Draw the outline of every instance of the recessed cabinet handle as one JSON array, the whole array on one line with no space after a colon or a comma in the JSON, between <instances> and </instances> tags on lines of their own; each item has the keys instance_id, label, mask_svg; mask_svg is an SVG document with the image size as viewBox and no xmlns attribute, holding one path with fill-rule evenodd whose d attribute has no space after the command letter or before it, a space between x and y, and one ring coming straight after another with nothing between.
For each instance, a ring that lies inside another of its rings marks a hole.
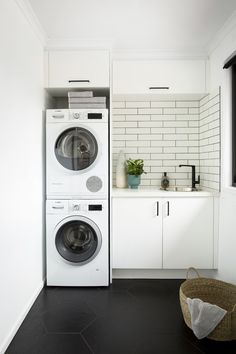
<instances>
[{"instance_id":1,"label":"recessed cabinet handle","mask_svg":"<svg viewBox=\"0 0 236 354\"><path fill-rule=\"evenodd\" d=\"M167 216L171 215L169 213L170 210L169 205L169 200L167 203Z\"/></svg>"},{"instance_id":2,"label":"recessed cabinet handle","mask_svg":"<svg viewBox=\"0 0 236 354\"><path fill-rule=\"evenodd\" d=\"M165 89L167 90L171 87L163 86L159 86L161 87L157 86L152 86L154 87L149 87L150 90L152 90Z\"/></svg>"},{"instance_id":3,"label":"recessed cabinet handle","mask_svg":"<svg viewBox=\"0 0 236 354\"><path fill-rule=\"evenodd\" d=\"M89 80L85 79L87 80L68 80L69 83L84 82L90 83L89 82L91 81Z\"/></svg>"},{"instance_id":4,"label":"recessed cabinet handle","mask_svg":"<svg viewBox=\"0 0 236 354\"><path fill-rule=\"evenodd\" d=\"M156 215L159 216L159 202L157 202L156 205Z\"/></svg>"},{"instance_id":5,"label":"recessed cabinet handle","mask_svg":"<svg viewBox=\"0 0 236 354\"><path fill-rule=\"evenodd\" d=\"M64 206L52 206L53 209L64 209Z\"/></svg>"}]
</instances>

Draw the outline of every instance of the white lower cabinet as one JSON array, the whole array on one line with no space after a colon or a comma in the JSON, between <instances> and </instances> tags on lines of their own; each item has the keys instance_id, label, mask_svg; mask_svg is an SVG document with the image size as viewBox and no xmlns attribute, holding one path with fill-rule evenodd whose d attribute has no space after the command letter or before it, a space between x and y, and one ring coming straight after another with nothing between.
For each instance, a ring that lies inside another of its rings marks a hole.
<instances>
[{"instance_id":1,"label":"white lower cabinet","mask_svg":"<svg viewBox=\"0 0 236 354\"><path fill-rule=\"evenodd\" d=\"M112 212L113 216L113 268L133 269L158 268L162 268L162 227L161 204L160 200L153 198L113 198L113 208Z\"/></svg>"},{"instance_id":2,"label":"white lower cabinet","mask_svg":"<svg viewBox=\"0 0 236 354\"><path fill-rule=\"evenodd\" d=\"M113 198L112 220L113 250L113 268L126 269L183 269L193 266L197 268L208 269L213 269L214 243L214 232L213 197L160 198Z\"/></svg>"},{"instance_id":3,"label":"white lower cabinet","mask_svg":"<svg viewBox=\"0 0 236 354\"><path fill-rule=\"evenodd\" d=\"M163 268L168 269L183 269L192 266L197 268L208 269L213 268L213 253L214 249L213 228L213 198L209 197L205 198L175 198L167 200L165 203L163 211Z\"/></svg>"}]
</instances>

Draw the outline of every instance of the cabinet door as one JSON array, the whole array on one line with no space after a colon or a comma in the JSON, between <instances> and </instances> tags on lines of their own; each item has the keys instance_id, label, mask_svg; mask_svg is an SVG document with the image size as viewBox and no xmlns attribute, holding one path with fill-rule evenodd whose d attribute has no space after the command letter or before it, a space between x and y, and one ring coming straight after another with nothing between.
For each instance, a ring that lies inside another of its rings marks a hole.
<instances>
[{"instance_id":1,"label":"cabinet door","mask_svg":"<svg viewBox=\"0 0 236 354\"><path fill-rule=\"evenodd\" d=\"M213 198L199 198L175 198L167 200L163 206L163 268L170 269L183 269L192 266L197 267L195 268L209 269L213 268L213 251L214 247L213 240Z\"/></svg>"},{"instance_id":2,"label":"cabinet door","mask_svg":"<svg viewBox=\"0 0 236 354\"><path fill-rule=\"evenodd\" d=\"M109 55L108 51L50 51L48 54L48 87L56 88L57 87L109 87ZM85 80L81 82L68 82L72 80Z\"/></svg>"},{"instance_id":3,"label":"cabinet door","mask_svg":"<svg viewBox=\"0 0 236 354\"><path fill-rule=\"evenodd\" d=\"M152 198L113 198L113 208L112 212L113 216L112 224L113 244L113 268L121 268L125 269L132 268L141 269L150 268L162 268L162 218L160 214L161 209L159 200Z\"/></svg>"},{"instance_id":4,"label":"cabinet door","mask_svg":"<svg viewBox=\"0 0 236 354\"><path fill-rule=\"evenodd\" d=\"M204 93L206 90L206 64L204 60L154 60L150 61L114 61L113 66L113 94L148 94L171 93ZM150 89L150 87L169 87L169 89Z\"/></svg>"}]
</instances>

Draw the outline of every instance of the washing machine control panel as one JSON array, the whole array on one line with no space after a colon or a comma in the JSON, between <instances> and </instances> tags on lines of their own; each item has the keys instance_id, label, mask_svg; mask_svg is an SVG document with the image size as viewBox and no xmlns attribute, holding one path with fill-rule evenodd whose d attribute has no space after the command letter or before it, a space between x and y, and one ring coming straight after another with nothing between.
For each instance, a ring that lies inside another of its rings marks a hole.
<instances>
[{"instance_id":1,"label":"washing machine control panel","mask_svg":"<svg viewBox=\"0 0 236 354\"><path fill-rule=\"evenodd\" d=\"M87 212L94 211L101 211L103 210L103 206L102 204L98 202L99 203L86 203L82 201L71 201L70 204L70 209L73 211L89 211Z\"/></svg>"},{"instance_id":2,"label":"washing machine control panel","mask_svg":"<svg viewBox=\"0 0 236 354\"><path fill-rule=\"evenodd\" d=\"M73 204L72 207L74 211L79 211L80 209L80 205L78 204Z\"/></svg>"}]
</instances>

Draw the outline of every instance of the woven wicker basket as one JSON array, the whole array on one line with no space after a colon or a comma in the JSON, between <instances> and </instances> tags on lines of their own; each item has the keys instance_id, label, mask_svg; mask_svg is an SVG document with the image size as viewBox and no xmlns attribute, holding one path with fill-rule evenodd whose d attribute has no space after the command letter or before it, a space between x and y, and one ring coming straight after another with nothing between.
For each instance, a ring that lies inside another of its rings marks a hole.
<instances>
[{"instance_id":1,"label":"woven wicker basket","mask_svg":"<svg viewBox=\"0 0 236 354\"><path fill-rule=\"evenodd\" d=\"M217 326L210 334L207 338L214 340L221 341L225 341L236 340L236 286L222 281L201 277L195 268L189 268L187 275L187 280L181 284L179 293L180 297L180 302L184 320L187 326L192 329L191 326L191 318L187 302L187 298L198 298L205 302L211 303L216 305L228 311L227 312L223 319ZM189 273L193 269L197 274L199 278L189 279Z\"/></svg>"}]
</instances>

